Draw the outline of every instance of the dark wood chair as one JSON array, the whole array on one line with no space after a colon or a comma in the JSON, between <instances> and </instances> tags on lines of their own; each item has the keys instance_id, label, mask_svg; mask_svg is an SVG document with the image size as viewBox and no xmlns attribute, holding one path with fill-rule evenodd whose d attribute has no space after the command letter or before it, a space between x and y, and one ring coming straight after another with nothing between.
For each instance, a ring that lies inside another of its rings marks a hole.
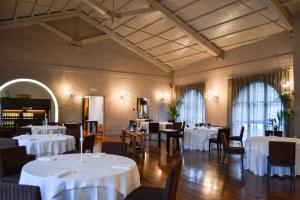
<instances>
[{"instance_id":1,"label":"dark wood chair","mask_svg":"<svg viewBox=\"0 0 300 200\"><path fill-rule=\"evenodd\" d=\"M242 126L240 131L240 135L238 136L230 136L229 140L234 141L239 141L242 147L243 147L243 140L244 130L244 126Z\"/></svg>"},{"instance_id":2,"label":"dark wood chair","mask_svg":"<svg viewBox=\"0 0 300 200\"><path fill-rule=\"evenodd\" d=\"M281 131L274 131L274 136L282 137L283 136L283 132ZM273 131L271 130L266 130L265 132L265 136L273 136Z\"/></svg>"},{"instance_id":3,"label":"dark wood chair","mask_svg":"<svg viewBox=\"0 0 300 200\"><path fill-rule=\"evenodd\" d=\"M230 134L230 128L222 128L218 129L217 137L215 138L210 138L209 141L209 152L211 148L211 143L213 143L217 145L217 150L219 156L220 154L222 142L222 135L220 135L224 132L227 138L227 140L229 140Z\"/></svg>"},{"instance_id":4,"label":"dark wood chair","mask_svg":"<svg viewBox=\"0 0 300 200\"><path fill-rule=\"evenodd\" d=\"M3 200L40 200L42 199L41 196L40 188L36 186L22 185L10 183L0 183L0 199Z\"/></svg>"},{"instance_id":5,"label":"dark wood chair","mask_svg":"<svg viewBox=\"0 0 300 200\"><path fill-rule=\"evenodd\" d=\"M244 153L245 151L243 147L232 147L229 145L228 136L224 133L226 132L222 132L221 134L222 138L223 151L223 155L222 166L224 165L225 160L228 154L229 155L240 155L241 157L241 165L242 171L244 168L244 162L243 164L244 158Z\"/></svg>"},{"instance_id":6,"label":"dark wood chair","mask_svg":"<svg viewBox=\"0 0 300 200\"><path fill-rule=\"evenodd\" d=\"M149 134L158 134L159 132L159 123L151 122L149 124Z\"/></svg>"},{"instance_id":7,"label":"dark wood chair","mask_svg":"<svg viewBox=\"0 0 300 200\"><path fill-rule=\"evenodd\" d=\"M0 138L0 149L4 148L17 147L18 147L18 140L13 139L9 138Z\"/></svg>"},{"instance_id":8,"label":"dark wood chair","mask_svg":"<svg viewBox=\"0 0 300 200\"><path fill-rule=\"evenodd\" d=\"M102 152L109 154L111 154L123 156L127 156L127 145L126 143L118 142L102 142L101 151Z\"/></svg>"},{"instance_id":9,"label":"dark wood chair","mask_svg":"<svg viewBox=\"0 0 300 200\"><path fill-rule=\"evenodd\" d=\"M175 123L175 120L168 120L169 123Z\"/></svg>"},{"instance_id":10,"label":"dark wood chair","mask_svg":"<svg viewBox=\"0 0 300 200\"><path fill-rule=\"evenodd\" d=\"M269 143L269 147L268 166L267 174L270 178L271 168L273 166L290 167L290 172L292 179L295 177L295 155L296 143L294 142L284 142L270 141Z\"/></svg>"},{"instance_id":11,"label":"dark wood chair","mask_svg":"<svg viewBox=\"0 0 300 200\"><path fill-rule=\"evenodd\" d=\"M31 135L32 133L31 128L16 128L15 133L16 136L28 134Z\"/></svg>"},{"instance_id":12,"label":"dark wood chair","mask_svg":"<svg viewBox=\"0 0 300 200\"><path fill-rule=\"evenodd\" d=\"M3 182L18 183L19 181L21 170L22 168L26 163L35 159L35 155L27 155L25 146L21 146L19 147L15 147L0 149L0 176L1 182Z\"/></svg>"},{"instance_id":13,"label":"dark wood chair","mask_svg":"<svg viewBox=\"0 0 300 200\"><path fill-rule=\"evenodd\" d=\"M181 129L179 137L183 139L184 141L184 134L186 125L186 121L183 121L181 128Z\"/></svg>"},{"instance_id":14,"label":"dark wood chair","mask_svg":"<svg viewBox=\"0 0 300 200\"><path fill-rule=\"evenodd\" d=\"M174 124L167 124L166 127L166 129L174 129L174 127L175 129Z\"/></svg>"},{"instance_id":15,"label":"dark wood chair","mask_svg":"<svg viewBox=\"0 0 300 200\"><path fill-rule=\"evenodd\" d=\"M0 130L0 137L3 138L11 138L15 136L15 131L13 130Z\"/></svg>"},{"instance_id":16,"label":"dark wood chair","mask_svg":"<svg viewBox=\"0 0 300 200\"><path fill-rule=\"evenodd\" d=\"M76 141L75 146L76 150L79 150L80 148L80 140L79 142L80 134L80 130L81 124L79 123L65 123L64 125L66 128L66 135L70 135L74 137L75 139L75 143Z\"/></svg>"},{"instance_id":17,"label":"dark wood chair","mask_svg":"<svg viewBox=\"0 0 300 200\"><path fill-rule=\"evenodd\" d=\"M165 185L165 188L158 188L142 186L139 187L130 193L125 199L126 200L175 200L181 171L182 165L182 161L178 161L171 169L169 169L167 181Z\"/></svg>"},{"instance_id":18,"label":"dark wood chair","mask_svg":"<svg viewBox=\"0 0 300 200\"><path fill-rule=\"evenodd\" d=\"M62 125L58 122L49 122L48 125L53 126L57 126Z\"/></svg>"},{"instance_id":19,"label":"dark wood chair","mask_svg":"<svg viewBox=\"0 0 300 200\"><path fill-rule=\"evenodd\" d=\"M85 153L88 149L92 154L93 152L95 140L95 135L87 135L89 136L85 136L83 142L83 153ZM80 146L79 149L74 150L66 152L63 153L65 154L80 153Z\"/></svg>"}]
</instances>

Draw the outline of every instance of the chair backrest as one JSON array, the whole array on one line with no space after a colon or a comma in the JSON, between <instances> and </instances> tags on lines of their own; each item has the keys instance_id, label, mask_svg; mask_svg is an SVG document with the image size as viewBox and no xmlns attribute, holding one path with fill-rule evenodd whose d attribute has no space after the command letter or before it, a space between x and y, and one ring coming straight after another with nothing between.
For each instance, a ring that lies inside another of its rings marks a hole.
<instances>
[{"instance_id":1,"label":"chair backrest","mask_svg":"<svg viewBox=\"0 0 300 200\"><path fill-rule=\"evenodd\" d=\"M221 135L223 148L225 152L229 149L229 145L227 135L226 137L225 132L221 132Z\"/></svg>"},{"instance_id":2,"label":"chair backrest","mask_svg":"<svg viewBox=\"0 0 300 200\"><path fill-rule=\"evenodd\" d=\"M22 185L10 183L6 183L2 182L4 183L0 183L0 199L3 200L40 200L42 199L41 196L40 188L36 186Z\"/></svg>"},{"instance_id":3,"label":"chair backrest","mask_svg":"<svg viewBox=\"0 0 300 200\"><path fill-rule=\"evenodd\" d=\"M17 147L18 145L18 140L13 139L9 138L0 138L0 149L5 148L13 147Z\"/></svg>"},{"instance_id":4,"label":"chair backrest","mask_svg":"<svg viewBox=\"0 0 300 200\"><path fill-rule=\"evenodd\" d=\"M20 136L18 135L30 134L31 136L32 133L31 128L16 128L15 135Z\"/></svg>"},{"instance_id":5,"label":"chair backrest","mask_svg":"<svg viewBox=\"0 0 300 200\"><path fill-rule=\"evenodd\" d=\"M3 138L11 138L15 136L15 131L11 130L0 130L0 137Z\"/></svg>"},{"instance_id":6,"label":"chair backrest","mask_svg":"<svg viewBox=\"0 0 300 200\"><path fill-rule=\"evenodd\" d=\"M228 142L230 135L230 128L220 128L219 130L218 128L217 139L220 144L222 141L222 133L224 133L227 139Z\"/></svg>"},{"instance_id":7,"label":"chair backrest","mask_svg":"<svg viewBox=\"0 0 300 200\"><path fill-rule=\"evenodd\" d=\"M294 166L295 164L295 155L296 143L294 142L284 142L270 141L269 144L269 152L268 161L271 165L286 166Z\"/></svg>"},{"instance_id":8,"label":"chair backrest","mask_svg":"<svg viewBox=\"0 0 300 200\"><path fill-rule=\"evenodd\" d=\"M5 176L12 175L18 173L20 173L23 166L27 162L26 159L27 154L26 153L26 147L24 146L20 146L18 147L12 147L8 148L0 149L0 178L4 177Z\"/></svg>"},{"instance_id":9,"label":"chair backrest","mask_svg":"<svg viewBox=\"0 0 300 200\"><path fill-rule=\"evenodd\" d=\"M281 131L274 131L274 136L282 137L283 136L283 132ZM265 136L273 136L273 131L271 130L265 130Z\"/></svg>"},{"instance_id":10,"label":"chair backrest","mask_svg":"<svg viewBox=\"0 0 300 200\"><path fill-rule=\"evenodd\" d=\"M149 133L159 133L159 123L150 122L149 125Z\"/></svg>"},{"instance_id":11,"label":"chair backrest","mask_svg":"<svg viewBox=\"0 0 300 200\"><path fill-rule=\"evenodd\" d=\"M109 154L113 154L123 156L127 156L127 145L126 143L118 142L102 142L101 152L103 152Z\"/></svg>"},{"instance_id":12,"label":"chair backrest","mask_svg":"<svg viewBox=\"0 0 300 200\"><path fill-rule=\"evenodd\" d=\"M166 129L174 129L174 124L166 124Z\"/></svg>"},{"instance_id":13,"label":"chair backrest","mask_svg":"<svg viewBox=\"0 0 300 200\"><path fill-rule=\"evenodd\" d=\"M175 120L168 120L169 123L175 123Z\"/></svg>"},{"instance_id":14,"label":"chair backrest","mask_svg":"<svg viewBox=\"0 0 300 200\"><path fill-rule=\"evenodd\" d=\"M182 122L175 122L174 125L174 129L180 131L182 130Z\"/></svg>"},{"instance_id":15,"label":"chair backrest","mask_svg":"<svg viewBox=\"0 0 300 200\"><path fill-rule=\"evenodd\" d=\"M49 122L48 125L53 126L59 126L61 124L58 122Z\"/></svg>"},{"instance_id":16,"label":"chair backrest","mask_svg":"<svg viewBox=\"0 0 300 200\"><path fill-rule=\"evenodd\" d=\"M89 135L84 137L83 146L83 152L87 151L85 150L90 150L91 154L93 152L95 140L95 135Z\"/></svg>"},{"instance_id":17,"label":"chair backrest","mask_svg":"<svg viewBox=\"0 0 300 200\"><path fill-rule=\"evenodd\" d=\"M176 196L178 185L179 180L182 166L182 160L180 160L170 169L169 169L167 181L165 185L165 186L162 198L164 200L175 200L176 198Z\"/></svg>"},{"instance_id":18,"label":"chair backrest","mask_svg":"<svg viewBox=\"0 0 300 200\"><path fill-rule=\"evenodd\" d=\"M196 122L195 127L199 127L200 125L201 124L197 123Z\"/></svg>"},{"instance_id":19,"label":"chair backrest","mask_svg":"<svg viewBox=\"0 0 300 200\"><path fill-rule=\"evenodd\" d=\"M186 120L185 122L184 120L181 128L182 133L184 133L185 128L186 124Z\"/></svg>"},{"instance_id":20,"label":"chair backrest","mask_svg":"<svg viewBox=\"0 0 300 200\"><path fill-rule=\"evenodd\" d=\"M242 126L240 132L240 138L242 139L244 134L244 130L245 128L246 127Z\"/></svg>"},{"instance_id":21,"label":"chair backrest","mask_svg":"<svg viewBox=\"0 0 300 200\"><path fill-rule=\"evenodd\" d=\"M67 123L63 125L66 127L66 135L70 135L74 137L75 139L76 144L75 145L76 149L79 149L80 148L79 145L80 132L80 128L81 124L77 123Z\"/></svg>"}]
</instances>

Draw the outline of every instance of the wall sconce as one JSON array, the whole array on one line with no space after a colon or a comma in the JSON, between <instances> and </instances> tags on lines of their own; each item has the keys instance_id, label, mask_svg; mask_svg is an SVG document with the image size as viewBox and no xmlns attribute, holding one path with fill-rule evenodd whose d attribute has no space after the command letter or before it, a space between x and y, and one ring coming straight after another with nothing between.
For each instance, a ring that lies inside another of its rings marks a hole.
<instances>
[{"instance_id":1,"label":"wall sconce","mask_svg":"<svg viewBox=\"0 0 300 200\"><path fill-rule=\"evenodd\" d=\"M157 92L156 95L157 100L163 102L168 102L171 98L171 94L170 96L169 92L161 93L162 92Z\"/></svg>"},{"instance_id":2,"label":"wall sconce","mask_svg":"<svg viewBox=\"0 0 300 200\"><path fill-rule=\"evenodd\" d=\"M72 92L68 90L64 90L63 94L66 96L71 97L72 99L73 95Z\"/></svg>"},{"instance_id":3,"label":"wall sconce","mask_svg":"<svg viewBox=\"0 0 300 200\"><path fill-rule=\"evenodd\" d=\"M207 93L206 93L204 98L208 101L212 100L215 99L213 100L218 100L219 98L219 94L216 92L212 90L208 90Z\"/></svg>"},{"instance_id":4,"label":"wall sconce","mask_svg":"<svg viewBox=\"0 0 300 200\"><path fill-rule=\"evenodd\" d=\"M284 90L288 90L290 87L290 82L288 81L282 80L281 83L281 85Z\"/></svg>"},{"instance_id":5,"label":"wall sconce","mask_svg":"<svg viewBox=\"0 0 300 200\"><path fill-rule=\"evenodd\" d=\"M131 93L129 92L124 92L124 91L120 93L119 98L122 103L130 104L129 103L129 102L131 98Z\"/></svg>"}]
</instances>

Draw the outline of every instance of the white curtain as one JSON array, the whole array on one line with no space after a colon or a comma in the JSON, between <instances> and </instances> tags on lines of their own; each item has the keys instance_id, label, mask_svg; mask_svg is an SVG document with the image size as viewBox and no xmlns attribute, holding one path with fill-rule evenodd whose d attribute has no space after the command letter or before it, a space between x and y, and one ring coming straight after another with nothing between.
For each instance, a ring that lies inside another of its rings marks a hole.
<instances>
[{"instance_id":1,"label":"white curtain","mask_svg":"<svg viewBox=\"0 0 300 200\"><path fill-rule=\"evenodd\" d=\"M185 86L178 86L176 87L176 91L177 99L179 99L182 101L182 105L180 107L180 116L179 116L177 121L182 121L180 122L186 121L186 124L192 127L197 123L204 122L205 120L205 105L204 100L202 95L204 91L204 83L200 83L198 84L191 85Z\"/></svg>"},{"instance_id":2,"label":"white curtain","mask_svg":"<svg viewBox=\"0 0 300 200\"><path fill-rule=\"evenodd\" d=\"M274 88L266 83L260 82L255 82L243 88L235 98L233 104L232 119L232 123L233 135L238 135L241 128L243 126L246 128L244 133L245 137L254 136L263 136L266 129L272 129L269 125L269 119L273 118L277 118L277 113L283 109L283 106L280 99L278 91ZM283 126L281 126L282 131Z\"/></svg>"}]
</instances>

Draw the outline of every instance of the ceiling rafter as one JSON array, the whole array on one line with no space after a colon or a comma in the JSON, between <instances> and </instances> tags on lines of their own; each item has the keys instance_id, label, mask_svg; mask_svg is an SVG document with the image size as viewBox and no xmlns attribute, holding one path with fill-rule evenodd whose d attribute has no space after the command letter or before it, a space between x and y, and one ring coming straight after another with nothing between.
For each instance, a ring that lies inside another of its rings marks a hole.
<instances>
[{"instance_id":1,"label":"ceiling rafter","mask_svg":"<svg viewBox=\"0 0 300 200\"><path fill-rule=\"evenodd\" d=\"M115 17L112 11L111 11L104 6L103 7L102 3L96 0L80 0L90 6L92 8L100 14L104 16L106 16L111 17L109 18Z\"/></svg>"},{"instance_id":2,"label":"ceiling rafter","mask_svg":"<svg viewBox=\"0 0 300 200\"><path fill-rule=\"evenodd\" d=\"M142 30L151 26L163 20L164 20L164 18L160 18L156 20L146 25L145 25L142 27L138 29L136 29L132 32L126 35L125 37L126 39L136 33L142 31Z\"/></svg>"},{"instance_id":3,"label":"ceiling rafter","mask_svg":"<svg viewBox=\"0 0 300 200\"><path fill-rule=\"evenodd\" d=\"M147 14L152 13L158 11L151 7L147 7L149 8L144 8L133 10L121 12L120 12L115 15L119 18L134 16L144 15Z\"/></svg>"},{"instance_id":4,"label":"ceiling rafter","mask_svg":"<svg viewBox=\"0 0 300 200\"><path fill-rule=\"evenodd\" d=\"M283 6L279 0L263 0L264 3L268 6L271 11L281 22L285 24L287 29L290 31L294 30L293 29L292 24L292 17L288 12Z\"/></svg>"},{"instance_id":5,"label":"ceiling rafter","mask_svg":"<svg viewBox=\"0 0 300 200\"><path fill-rule=\"evenodd\" d=\"M111 37L107 34L103 34L105 35L96 36L89 38L84 39L80 41L82 45L84 45L96 42L110 38Z\"/></svg>"},{"instance_id":6,"label":"ceiling rafter","mask_svg":"<svg viewBox=\"0 0 300 200\"><path fill-rule=\"evenodd\" d=\"M98 29L108 34L109 34L110 37L117 42L128 49L139 55L148 61L157 66L166 72L170 73L172 70L172 68L166 65L160 61L156 59L152 56L147 53L140 48L135 46L135 45L130 42L108 28L106 27L102 24L86 15L81 12L76 12L76 16Z\"/></svg>"},{"instance_id":7,"label":"ceiling rafter","mask_svg":"<svg viewBox=\"0 0 300 200\"><path fill-rule=\"evenodd\" d=\"M30 17L21 18L8 20L2 21L0 23L0 30L18 27L23 26L33 25L38 23L41 22L45 22L63 19L68 19L74 17L74 11L66 11L62 12L58 12L50 14L47 14Z\"/></svg>"},{"instance_id":8,"label":"ceiling rafter","mask_svg":"<svg viewBox=\"0 0 300 200\"><path fill-rule=\"evenodd\" d=\"M148 37L136 43L135 44L135 45L139 45L144 42L151 39L155 38L157 36L152 36ZM161 34L165 33L174 29L176 29L176 27L171 27L158 33L157 34L157 35L161 35Z\"/></svg>"},{"instance_id":9,"label":"ceiling rafter","mask_svg":"<svg viewBox=\"0 0 300 200\"><path fill-rule=\"evenodd\" d=\"M17 19L17 10L19 5L19 1L17 0L15 2L12 18L15 19Z\"/></svg>"},{"instance_id":10,"label":"ceiling rafter","mask_svg":"<svg viewBox=\"0 0 300 200\"><path fill-rule=\"evenodd\" d=\"M33 4L33 6L31 10L30 16L33 17L35 13L36 5L37 7L38 0L35 0Z\"/></svg>"},{"instance_id":11,"label":"ceiling rafter","mask_svg":"<svg viewBox=\"0 0 300 200\"><path fill-rule=\"evenodd\" d=\"M187 35L192 38L196 40L195 41L199 42L200 45L202 45L206 46L213 55L221 59L225 58L224 57L224 52L218 47L203 36L195 31L193 28L188 25L183 21L179 18L173 13L165 7L155 0L146 0L152 7L158 10L176 26L181 30Z\"/></svg>"}]
</instances>

